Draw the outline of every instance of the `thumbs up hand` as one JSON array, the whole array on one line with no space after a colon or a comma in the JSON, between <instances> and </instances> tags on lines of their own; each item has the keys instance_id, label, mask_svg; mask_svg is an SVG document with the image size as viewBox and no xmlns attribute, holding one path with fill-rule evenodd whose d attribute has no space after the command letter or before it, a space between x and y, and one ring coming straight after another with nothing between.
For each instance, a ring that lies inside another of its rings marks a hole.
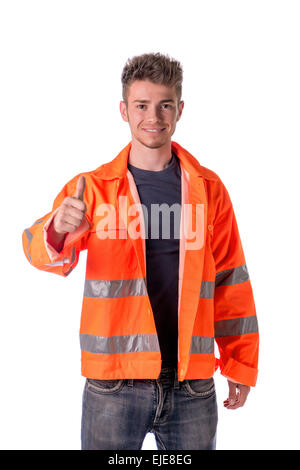
<instances>
[{"instance_id":1,"label":"thumbs up hand","mask_svg":"<svg viewBox=\"0 0 300 470\"><path fill-rule=\"evenodd\" d=\"M85 213L87 208L83 198L85 187L85 178L82 174L78 179L75 192L73 196L66 197L63 201L58 210L54 218L53 223L53 227L56 233L63 235L67 233L74 232L81 224Z\"/></svg>"}]
</instances>

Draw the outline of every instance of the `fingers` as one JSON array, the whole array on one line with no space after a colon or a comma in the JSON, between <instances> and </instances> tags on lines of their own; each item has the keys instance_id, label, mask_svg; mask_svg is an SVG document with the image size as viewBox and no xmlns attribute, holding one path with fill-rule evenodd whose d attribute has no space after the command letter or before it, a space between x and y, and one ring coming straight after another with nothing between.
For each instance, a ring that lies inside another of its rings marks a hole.
<instances>
[{"instance_id":1,"label":"fingers","mask_svg":"<svg viewBox=\"0 0 300 470\"><path fill-rule=\"evenodd\" d=\"M250 391L250 387L245 385L233 383L233 382L228 381L229 389L229 394L228 398L224 402L224 406L228 409L236 409L243 406L245 403L247 399L247 397Z\"/></svg>"},{"instance_id":2,"label":"fingers","mask_svg":"<svg viewBox=\"0 0 300 470\"><path fill-rule=\"evenodd\" d=\"M74 226L74 230L79 227L83 219L82 212L80 211L74 210L77 212L72 212L72 210L70 208L69 211L63 214L62 213L62 217L61 221L65 224L69 224L68 225Z\"/></svg>"},{"instance_id":3,"label":"fingers","mask_svg":"<svg viewBox=\"0 0 300 470\"><path fill-rule=\"evenodd\" d=\"M229 395L228 397L229 405L234 405L235 403L238 399L238 393L237 384L230 381L228 381L229 389Z\"/></svg>"},{"instance_id":4,"label":"fingers","mask_svg":"<svg viewBox=\"0 0 300 470\"><path fill-rule=\"evenodd\" d=\"M74 197L70 196L65 198L62 204L71 208L73 208L76 210L82 211L83 213L86 209L86 205L85 202L78 199L73 196Z\"/></svg>"},{"instance_id":5,"label":"fingers","mask_svg":"<svg viewBox=\"0 0 300 470\"><path fill-rule=\"evenodd\" d=\"M64 221L59 224L60 225L55 225L55 221L54 224L54 229L55 229L57 233L70 233L74 232L77 228L77 225L69 223L65 221Z\"/></svg>"},{"instance_id":6,"label":"fingers","mask_svg":"<svg viewBox=\"0 0 300 470\"><path fill-rule=\"evenodd\" d=\"M80 225L83 219L86 208L84 210L73 207L67 203L69 201L64 201L66 202L62 205L60 213L57 216L56 226L58 231L63 231L72 232L76 230ZM78 200L81 204L85 204L84 203Z\"/></svg>"},{"instance_id":7,"label":"fingers","mask_svg":"<svg viewBox=\"0 0 300 470\"><path fill-rule=\"evenodd\" d=\"M56 215L53 222L54 228L57 233L63 233L74 232L80 225L82 221L83 217L83 212L80 211L69 206L64 205ZM75 215L73 214L75 210Z\"/></svg>"},{"instance_id":8,"label":"fingers","mask_svg":"<svg viewBox=\"0 0 300 470\"><path fill-rule=\"evenodd\" d=\"M73 207L75 206L68 205L68 207L65 207L64 211L62 212L64 220L70 223L72 223L76 224L76 222L79 223L81 223L85 210L83 207L79 208Z\"/></svg>"},{"instance_id":9,"label":"fingers","mask_svg":"<svg viewBox=\"0 0 300 470\"><path fill-rule=\"evenodd\" d=\"M83 196L85 188L85 178L82 174L78 179L76 189L73 197L82 201L83 201Z\"/></svg>"}]
</instances>

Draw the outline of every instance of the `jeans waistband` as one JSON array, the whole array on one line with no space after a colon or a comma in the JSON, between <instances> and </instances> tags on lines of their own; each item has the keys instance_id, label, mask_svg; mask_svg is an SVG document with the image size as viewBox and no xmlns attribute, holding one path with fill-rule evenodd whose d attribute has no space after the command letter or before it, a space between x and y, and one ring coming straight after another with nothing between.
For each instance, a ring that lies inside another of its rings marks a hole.
<instances>
[{"instance_id":1,"label":"jeans waistband","mask_svg":"<svg viewBox=\"0 0 300 470\"><path fill-rule=\"evenodd\" d=\"M160 383L162 384L173 383L173 387L177 389L179 386L177 368L175 367L165 367L161 369L159 377L156 379L127 379L127 383L129 386L133 386L134 382L144 381L152 383Z\"/></svg>"}]
</instances>

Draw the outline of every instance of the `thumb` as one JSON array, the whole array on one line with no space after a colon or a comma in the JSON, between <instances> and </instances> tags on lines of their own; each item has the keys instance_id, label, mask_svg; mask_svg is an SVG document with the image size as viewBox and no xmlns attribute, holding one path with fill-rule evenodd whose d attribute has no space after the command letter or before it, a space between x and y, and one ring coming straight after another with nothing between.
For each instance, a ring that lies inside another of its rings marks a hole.
<instances>
[{"instance_id":1,"label":"thumb","mask_svg":"<svg viewBox=\"0 0 300 470\"><path fill-rule=\"evenodd\" d=\"M77 183L76 190L73 197L74 197L83 201L83 196L85 188L85 183L86 185L85 178L85 177L81 175L78 180Z\"/></svg>"},{"instance_id":2,"label":"thumb","mask_svg":"<svg viewBox=\"0 0 300 470\"><path fill-rule=\"evenodd\" d=\"M228 398L229 400L229 404L232 405L235 403L237 398L236 389L237 384L232 382L228 380L229 390L229 394Z\"/></svg>"}]
</instances>

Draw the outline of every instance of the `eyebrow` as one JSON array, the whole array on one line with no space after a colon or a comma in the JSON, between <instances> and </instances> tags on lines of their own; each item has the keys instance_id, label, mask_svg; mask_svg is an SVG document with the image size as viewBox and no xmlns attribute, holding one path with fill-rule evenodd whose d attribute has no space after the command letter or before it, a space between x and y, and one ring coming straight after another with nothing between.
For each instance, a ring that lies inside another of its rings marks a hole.
<instances>
[{"instance_id":1,"label":"eyebrow","mask_svg":"<svg viewBox=\"0 0 300 470\"><path fill-rule=\"evenodd\" d=\"M133 103L137 102L144 103L148 103L151 101L147 100L144 99L142 100L137 99L138 100L134 100ZM164 99L166 100L161 100L160 103L166 102L170 102L174 103L176 102L172 99Z\"/></svg>"}]
</instances>

